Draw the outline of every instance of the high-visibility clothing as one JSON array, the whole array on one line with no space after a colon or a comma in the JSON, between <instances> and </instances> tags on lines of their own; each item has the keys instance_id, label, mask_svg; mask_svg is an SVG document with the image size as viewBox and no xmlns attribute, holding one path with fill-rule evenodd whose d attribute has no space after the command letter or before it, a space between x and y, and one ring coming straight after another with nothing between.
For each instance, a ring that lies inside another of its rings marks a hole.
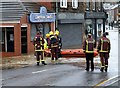
<instances>
[{"instance_id":1,"label":"high-visibility clothing","mask_svg":"<svg viewBox=\"0 0 120 88\"><path fill-rule=\"evenodd\" d=\"M58 47L58 40L56 36L54 35L53 34L50 38L50 45L51 49L53 47Z\"/></svg>"},{"instance_id":2,"label":"high-visibility clothing","mask_svg":"<svg viewBox=\"0 0 120 88\"><path fill-rule=\"evenodd\" d=\"M36 36L34 39L35 52L36 51L44 51L44 39L40 36Z\"/></svg>"},{"instance_id":3,"label":"high-visibility clothing","mask_svg":"<svg viewBox=\"0 0 120 88\"><path fill-rule=\"evenodd\" d=\"M44 39L45 43L44 41L44 49L48 49L48 45L46 39Z\"/></svg>"},{"instance_id":4,"label":"high-visibility clothing","mask_svg":"<svg viewBox=\"0 0 120 88\"><path fill-rule=\"evenodd\" d=\"M91 38L87 39L86 39L83 46L83 50L87 53L94 53L95 40Z\"/></svg>"},{"instance_id":5,"label":"high-visibility clothing","mask_svg":"<svg viewBox=\"0 0 120 88\"><path fill-rule=\"evenodd\" d=\"M101 52L110 52L110 40L108 38L104 37L102 37L99 41L98 47L98 51Z\"/></svg>"}]
</instances>

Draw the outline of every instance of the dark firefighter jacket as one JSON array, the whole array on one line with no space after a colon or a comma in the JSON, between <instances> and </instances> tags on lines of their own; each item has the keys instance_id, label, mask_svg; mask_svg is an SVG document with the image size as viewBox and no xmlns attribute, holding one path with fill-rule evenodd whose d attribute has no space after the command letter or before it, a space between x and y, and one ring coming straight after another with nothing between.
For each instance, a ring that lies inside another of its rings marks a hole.
<instances>
[{"instance_id":1,"label":"dark firefighter jacket","mask_svg":"<svg viewBox=\"0 0 120 88\"><path fill-rule=\"evenodd\" d=\"M104 37L103 37L99 40L97 50L99 52L106 52L110 53L110 47L111 49L110 40L108 38Z\"/></svg>"},{"instance_id":2,"label":"dark firefighter jacket","mask_svg":"<svg viewBox=\"0 0 120 88\"><path fill-rule=\"evenodd\" d=\"M88 38L84 41L83 48L84 52L87 53L94 53L94 47L96 46L95 41L93 38Z\"/></svg>"},{"instance_id":3,"label":"dark firefighter jacket","mask_svg":"<svg viewBox=\"0 0 120 88\"><path fill-rule=\"evenodd\" d=\"M35 51L44 51L44 38L42 36L38 35L35 36L37 37L35 37L33 42L35 49Z\"/></svg>"}]
</instances>

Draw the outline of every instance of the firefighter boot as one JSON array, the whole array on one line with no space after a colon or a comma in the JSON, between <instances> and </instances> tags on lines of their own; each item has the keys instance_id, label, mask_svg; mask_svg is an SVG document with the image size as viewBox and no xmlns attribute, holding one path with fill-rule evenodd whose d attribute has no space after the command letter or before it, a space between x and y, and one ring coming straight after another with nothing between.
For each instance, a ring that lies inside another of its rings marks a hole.
<instances>
[{"instance_id":1,"label":"firefighter boot","mask_svg":"<svg viewBox=\"0 0 120 88\"><path fill-rule=\"evenodd\" d=\"M39 66L39 62L37 62L37 66Z\"/></svg>"},{"instance_id":2,"label":"firefighter boot","mask_svg":"<svg viewBox=\"0 0 120 88\"><path fill-rule=\"evenodd\" d=\"M46 61L42 61L40 62L44 65L48 65L44 62Z\"/></svg>"},{"instance_id":3,"label":"firefighter boot","mask_svg":"<svg viewBox=\"0 0 120 88\"><path fill-rule=\"evenodd\" d=\"M104 67L101 67L100 71L103 72L104 71Z\"/></svg>"},{"instance_id":4,"label":"firefighter boot","mask_svg":"<svg viewBox=\"0 0 120 88\"><path fill-rule=\"evenodd\" d=\"M55 64L59 64L59 60L54 61L57 63Z\"/></svg>"},{"instance_id":5,"label":"firefighter boot","mask_svg":"<svg viewBox=\"0 0 120 88\"><path fill-rule=\"evenodd\" d=\"M105 72L107 72L107 70L108 66L105 66Z\"/></svg>"},{"instance_id":6,"label":"firefighter boot","mask_svg":"<svg viewBox=\"0 0 120 88\"><path fill-rule=\"evenodd\" d=\"M51 60L51 63L54 64L54 60Z\"/></svg>"}]
</instances>

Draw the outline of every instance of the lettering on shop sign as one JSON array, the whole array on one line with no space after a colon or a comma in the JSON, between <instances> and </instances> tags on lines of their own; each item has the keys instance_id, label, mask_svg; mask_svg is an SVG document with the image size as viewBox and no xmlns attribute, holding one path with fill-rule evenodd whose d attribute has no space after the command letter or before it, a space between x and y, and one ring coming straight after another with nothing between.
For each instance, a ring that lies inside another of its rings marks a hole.
<instances>
[{"instance_id":1,"label":"lettering on shop sign","mask_svg":"<svg viewBox=\"0 0 120 88\"><path fill-rule=\"evenodd\" d=\"M55 20L55 13L47 13L46 8L45 7L41 7L40 12L41 13L31 13L30 16L30 21L34 23L43 22L54 22Z\"/></svg>"}]
</instances>

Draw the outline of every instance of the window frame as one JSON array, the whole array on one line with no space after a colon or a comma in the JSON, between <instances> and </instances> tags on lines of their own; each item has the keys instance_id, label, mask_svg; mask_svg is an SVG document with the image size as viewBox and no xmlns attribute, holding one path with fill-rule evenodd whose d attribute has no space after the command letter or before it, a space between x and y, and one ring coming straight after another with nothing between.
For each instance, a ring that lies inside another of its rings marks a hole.
<instances>
[{"instance_id":1,"label":"window frame","mask_svg":"<svg viewBox=\"0 0 120 88\"><path fill-rule=\"evenodd\" d=\"M77 9L78 7L78 0L72 0L72 8ZM74 7L74 5L75 5L75 6Z\"/></svg>"},{"instance_id":2,"label":"window frame","mask_svg":"<svg viewBox=\"0 0 120 88\"><path fill-rule=\"evenodd\" d=\"M60 0L60 7L63 8L67 8L67 0Z\"/></svg>"}]
</instances>

